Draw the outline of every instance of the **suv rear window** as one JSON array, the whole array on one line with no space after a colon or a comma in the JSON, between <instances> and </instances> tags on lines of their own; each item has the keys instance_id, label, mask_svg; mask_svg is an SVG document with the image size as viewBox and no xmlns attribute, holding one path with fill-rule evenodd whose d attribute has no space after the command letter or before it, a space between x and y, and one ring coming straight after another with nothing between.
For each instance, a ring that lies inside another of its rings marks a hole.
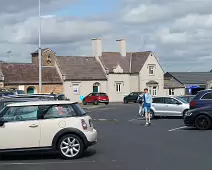
<instances>
[{"instance_id":1,"label":"suv rear window","mask_svg":"<svg viewBox=\"0 0 212 170\"><path fill-rule=\"evenodd\" d=\"M201 99L203 99L207 100L207 99L211 100L212 98L212 93L206 93L206 95L205 93Z\"/></svg>"}]
</instances>

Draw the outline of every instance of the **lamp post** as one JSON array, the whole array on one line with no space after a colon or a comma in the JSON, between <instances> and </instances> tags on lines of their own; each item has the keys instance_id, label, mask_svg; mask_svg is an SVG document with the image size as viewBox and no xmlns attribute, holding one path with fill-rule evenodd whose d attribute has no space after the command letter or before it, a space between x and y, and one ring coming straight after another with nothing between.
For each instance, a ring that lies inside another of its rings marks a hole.
<instances>
[{"instance_id":1,"label":"lamp post","mask_svg":"<svg viewBox=\"0 0 212 170\"><path fill-rule=\"evenodd\" d=\"M42 92L42 62L41 47L41 7L40 0L38 0L39 2L39 53L38 51L39 55L39 90L41 94Z\"/></svg>"}]
</instances>

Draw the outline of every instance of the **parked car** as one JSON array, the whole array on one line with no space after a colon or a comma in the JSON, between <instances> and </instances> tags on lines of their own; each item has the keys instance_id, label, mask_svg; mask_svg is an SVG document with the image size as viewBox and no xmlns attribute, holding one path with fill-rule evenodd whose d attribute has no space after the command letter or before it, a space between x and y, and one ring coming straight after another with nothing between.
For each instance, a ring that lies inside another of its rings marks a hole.
<instances>
[{"instance_id":1,"label":"parked car","mask_svg":"<svg viewBox=\"0 0 212 170\"><path fill-rule=\"evenodd\" d=\"M189 103L179 98L175 97L154 97L151 109L151 118L159 116L159 117L162 116L166 117L167 116L184 116L185 114L189 109Z\"/></svg>"},{"instance_id":2,"label":"parked car","mask_svg":"<svg viewBox=\"0 0 212 170\"><path fill-rule=\"evenodd\" d=\"M38 98L42 99L57 100L67 100L64 94L20 94L18 95L10 95L10 97L17 98Z\"/></svg>"},{"instance_id":3,"label":"parked car","mask_svg":"<svg viewBox=\"0 0 212 170\"><path fill-rule=\"evenodd\" d=\"M207 107L196 108L198 109L189 110L185 115L184 120L184 124L187 126L192 126L198 128L196 129L205 130L210 129L212 125L212 106L205 106Z\"/></svg>"},{"instance_id":4,"label":"parked car","mask_svg":"<svg viewBox=\"0 0 212 170\"><path fill-rule=\"evenodd\" d=\"M182 99L188 102L189 103L192 101L195 96L196 95L186 95L184 96L177 96L177 97Z\"/></svg>"},{"instance_id":5,"label":"parked car","mask_svg":"<svg viewBox=\"0 0 212 170\"><path fill-rule=\"evenodd\" d=\"M31 98L13 98L7 97L3 97L1 98L0 99L0 110L1 110L7 105L13 103L27 102L30 101L42 101L46 99Z\"/></svg>"},{"instance_id":6,"label":"parked car","mask_svg":"<svg viewBox=\"0 0 212 170\"><path fill-rule=\"evenodd\" d=\"M207 106L212 106L212 90L202 90L201 92L200 90L190 103L190 109L194 109Z\"/></svg>"},{"instance_id":7,"label":"parked car","mask_svg":"<svg viewBox=\"0 0 212 170\"><path fill-rule=\"evenodd\" d=\"M141 92L131 92L130 94L124 97L123 102L125 103L132 102L136 103L137 101L137 99Z\"/></svg>"},{"instance_id":8,"label":"parked car","mask_svg":"<svg viewBox=\"0 0 212 170\"><path fill-rule=\"evenodd\" d=\"M66 159L70 159L79 158L87 148L97 142L97 133L93 126L92 120L78 104L68 101L36 101L30 102L15 103L7 105L0 113L0 136L3 136L0 141L0 152L32 151L35 150L54 151L60 153L61 157Z\"/></svg>"},{"instance_id":9,"label":"parked car","mask_svg":"<svg viewBox=\"0 0 212 170\"><path fill-rule=\"evenodd\" d=\"M97 104L102 103L109 104L109 98L107 94L105 93L90 93L89 95L85 96L82 102L85 106L87 103L93 103L95 105L99 105Z\"/></svg>"}]
</instances>

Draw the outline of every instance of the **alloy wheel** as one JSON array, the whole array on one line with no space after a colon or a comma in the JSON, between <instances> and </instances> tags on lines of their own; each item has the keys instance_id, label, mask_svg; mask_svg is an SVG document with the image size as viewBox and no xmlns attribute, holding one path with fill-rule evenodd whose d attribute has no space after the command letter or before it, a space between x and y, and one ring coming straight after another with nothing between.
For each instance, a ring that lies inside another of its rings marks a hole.
<instances>
[{"instance_id":1,"label":"alloy wheel","mask_svg":"<svg viewBox=\"0 0 212 170\"><path fill-rule=\"evenodd\" d=\"M79 154L81 148L80 147L80 142L78 141L79 140L73 137L66 137L68 138L64 138L61 143L60 145L60 149L63 155L69 158L70 158L74 157Z\"/></svg>"}]
</instances>

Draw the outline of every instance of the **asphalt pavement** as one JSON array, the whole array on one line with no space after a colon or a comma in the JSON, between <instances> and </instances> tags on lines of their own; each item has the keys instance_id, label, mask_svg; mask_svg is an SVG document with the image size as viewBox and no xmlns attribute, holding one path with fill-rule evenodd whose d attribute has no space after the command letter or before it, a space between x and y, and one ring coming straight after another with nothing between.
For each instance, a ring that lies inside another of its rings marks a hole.
<instances>
[{"instance_id":1,"label":"asphalt pavement","mask_svg":"<svg viewBox=\"0 0 212 170\"><path fill-rule=\"evenodd\" d=\"M47 170L70 169L79 170L83 169L90 170L114 170L118 169L123 170L204 170L211 170L212 166L210 162L212 159L210 148L212 139L211 130L207 131L200 131L193 128L185 127L181 118L163 118L152 120L152 125L148 127L144 127L145 121L137 119L138 105L136 104L118 104L89 110L89 115L91 115L94 120L94 125L98 132L98 144L88 149L83 158L75 160L61 160L56 154L34 154L8 155L0 158L0 170Z\"/></svg>"}]
</instances>

